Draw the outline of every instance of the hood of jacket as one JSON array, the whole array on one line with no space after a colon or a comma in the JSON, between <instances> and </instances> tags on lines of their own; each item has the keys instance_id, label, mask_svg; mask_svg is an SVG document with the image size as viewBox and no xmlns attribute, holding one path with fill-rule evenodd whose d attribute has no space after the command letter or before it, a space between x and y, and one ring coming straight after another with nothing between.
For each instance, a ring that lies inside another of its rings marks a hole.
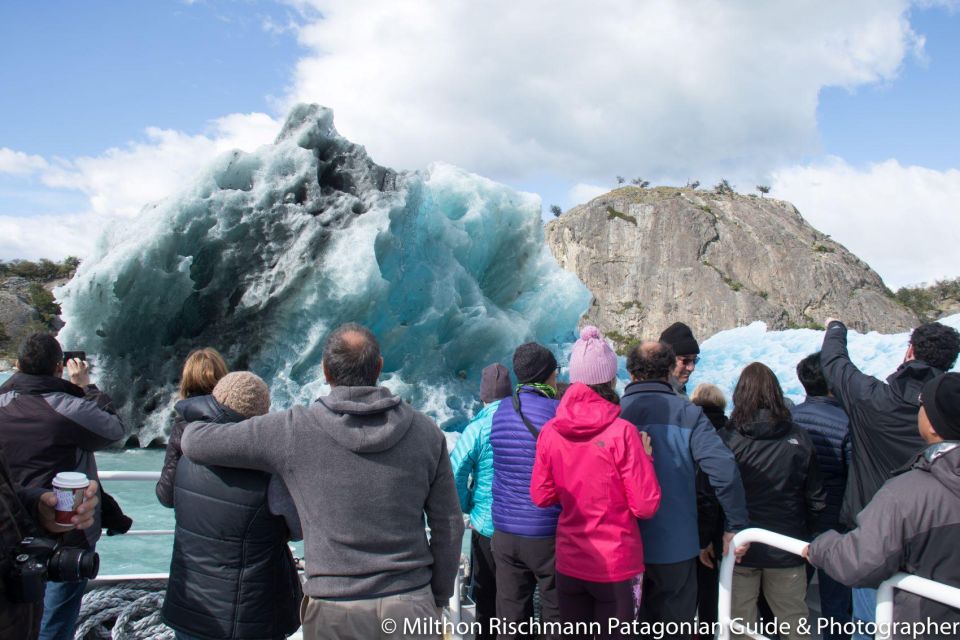
<instances>
[{"instance_id":1,"label":"hood of jacket","mask_svg":"<svg viewBox=\"0 0 960 640\"><path fill-rule=\"evenodd\" d=\"M703 406L702 409L704 413L713 426L719 431L727 427L728 419L723 410L718 407L712 406Z\"/></svg>"},{"instance_id":2,"label":"hood of jacket","mask_svg":"<svg viewBox=\"0 0 960 640\"><path fill-rule=\"evenodd\" d=\"M783 437L789 432L792 425L792 421L786 420L775 422L770 411L766 409L762 409L756 414L752 420L734 425L736 430L744 436L755 440L770 439L778 439Z\"/></svg>"},{"instance_id":3,"label":"hood of jacket","mask_svg":"<svg viewBox=\"0 0 960 640\"><path fill-rule=\"evenodd\" d=\"M59 392L65 393L81 398L85 396L84 390L80 387L65 379L54 376L26 374L21 372L15 372L0 388L0 393L14 392L25 395L36 395Z\"/></svg>"},{"instance_id":4,"label":"hood of jacket","mask_svg":"<svg viewBox=\"0 0 960 640\"><path fill-rule=\"evenodd\" d=\"M896 390L904 402L916 407L920 407L919 396L925 383L940 374L940 370L922 361L912 360L903 363L887 378L886 382L892 389Z\"/></svg>"},{"instance_id":5,"label":"hood of jacket","mask_svg":"<svg viewBox=\"0 0 960 640\"><path fill-rule=\"evenodd\" d=\"M356 387L338 386L332 388L330 394L317 400L327 411L320 421L323 429L340 444L351 451L363 453L373 453L385 451L396 445L404 436L410 428L414 418L414 411L386 387Z\"/></svg>"},{"instance_id":6,"label":"hood of jacket","mask_svg":"<svg viewBox=\"0 0 960 640\"><path fill-rule=\"evenodd\" d=\"M575 440L588 439L607 428L611 423L619 417L620 407L604 399L598 394L583 383L578 382L571 385L565 392L558 407L553 423L559 434L568 439Z\"/></svg>"},{"instance_id":7,"label":"hood of jacket","mask_svg":"<svg viewBox=\"0 0 960 640\"><path fill-rule=\"evenodd\" d=\"M243 421L246 417L217 402L212 395L202 395L188 398L178 401L174 407L187 423L199 421L221 423L231 423Z\"/></svg>"},{"instance_id":8,"label":"hood of jacket","mask_svg":"<svg viewBox=\"0 0 960 640\"><path fill-rule=\"evenodd\" d=\"M927 471L954 495L960 498L960 441L947 441L928 446L917 458L912 467L916 469Z\"/></svg>"}]
</instances>

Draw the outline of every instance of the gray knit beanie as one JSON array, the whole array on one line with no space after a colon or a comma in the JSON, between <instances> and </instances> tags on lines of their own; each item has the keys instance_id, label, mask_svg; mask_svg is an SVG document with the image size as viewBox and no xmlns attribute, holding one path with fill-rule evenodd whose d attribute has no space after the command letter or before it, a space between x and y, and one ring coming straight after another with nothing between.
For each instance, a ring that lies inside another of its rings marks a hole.
<instances>
[{"instance_id":1,"label":"gray knit beanie","mask_svg":"<svg viewBox=\"0 0 960 640\"><path fill-rule=\"evenodd\" d=\"M229 373L219 380L212 392L215 400L233 411L245 417L250 417L263 415L269 412L270 404L270 392L268 387L260 377L248 371L239 371Z\"/></svg>"},{"instance_id":2,"label":"gray knit beanie","mask_svg":"<svg viewBox=\"0 0 960 640\"><path fill-rule=\"evenodd\" d=\"M509 372L503 365L496 363L488 366L482 370L480 390L480 394L481 400L485 403L491 403L511 395L512 389Z\"/></svg>"}]
</instances>

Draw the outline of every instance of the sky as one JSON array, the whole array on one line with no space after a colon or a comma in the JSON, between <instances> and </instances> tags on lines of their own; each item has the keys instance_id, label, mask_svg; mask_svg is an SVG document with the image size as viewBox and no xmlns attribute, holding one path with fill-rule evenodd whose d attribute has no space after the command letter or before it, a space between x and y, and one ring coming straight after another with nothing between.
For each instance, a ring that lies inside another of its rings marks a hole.
<instances>
[{"instance_id":1,"label":"sky","mask_svg":"<svg viewBox=\"0 0 960 640\"><path fill-rule=\"evenodd\" d=\"M667 185L728 180L743 194L769 184L772 196L793 202L808 221L868 262L892 288L960 276L960 0L769 0L547 0L469 2L462 0L155 0L135 3L8 0L0 4L0 259L84 256L106 226L134 223L143 206L174 193L216 156L235 148L251 151L273 140L292 104L312 101L334 108L337 129L387 167L417 170L441 160L541 196L545 213L554 203L566 210L616 186L616 175Z\"/></svg>"}]
</instances>

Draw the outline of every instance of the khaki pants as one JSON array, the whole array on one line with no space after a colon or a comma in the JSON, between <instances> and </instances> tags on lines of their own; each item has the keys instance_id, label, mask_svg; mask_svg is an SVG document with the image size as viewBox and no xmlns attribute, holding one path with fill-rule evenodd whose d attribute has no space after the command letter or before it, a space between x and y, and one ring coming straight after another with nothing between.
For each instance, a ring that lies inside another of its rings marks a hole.
<instances>
[{"instance_id":1,"label":"khaki pants","mask_svg":"<svg viewBox=\"0 0 960 640\"><path fill-rule=\"evenodd\" d=\"M735 566L732 586L731 613L733 619L741 619L746 625L755 625L758 614L757 603L761 587L765 598L776 618L777 625L789 625L787 633L780 633L781 640L809 640L809 633L800 633L797 626L801 618L808 618L809 612L805 602L807 584L805 566L782 568L767 568L763 569ZM738 640L748 636L733 633L732 637ZM760 631L765 635L771 635L766 628ZM805 628L809 630L809 619Z\"/></svg>"},{"instance_id":2,"label":"khaki pants","mask_svg":"<svg viewBox=\"0 0 960 640\"><path fill-rule=\"evenodd\" d=\"M428 585L410 592L386 597L344 601L305 597L301 605L302 632L304 640L361 640L414 638L433 639L441 638L440 611L435 604L431 589Z\"/></svg>"}]
</instances>

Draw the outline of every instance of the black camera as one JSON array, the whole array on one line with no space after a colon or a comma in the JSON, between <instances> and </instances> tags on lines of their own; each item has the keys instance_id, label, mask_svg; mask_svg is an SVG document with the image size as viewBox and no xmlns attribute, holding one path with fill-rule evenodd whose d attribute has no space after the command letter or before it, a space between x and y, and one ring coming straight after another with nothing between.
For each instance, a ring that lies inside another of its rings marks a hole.
<instances>
[{"instance_id":1,"label":"black camera","mask_svg":"<svg viewBox=\"0 0 960 640\"><path fill-rule=\"evenodd\" d=\"M61 548L56 540L44 538L29 537L22 540L13 551L13 560L11 569L7 576L7 596L11 601L24 603L37 602L43 598L45 581L72 582L95 578L99 570L99 557L96 552L70 547Z\"/></svg>"}]
</instances>

